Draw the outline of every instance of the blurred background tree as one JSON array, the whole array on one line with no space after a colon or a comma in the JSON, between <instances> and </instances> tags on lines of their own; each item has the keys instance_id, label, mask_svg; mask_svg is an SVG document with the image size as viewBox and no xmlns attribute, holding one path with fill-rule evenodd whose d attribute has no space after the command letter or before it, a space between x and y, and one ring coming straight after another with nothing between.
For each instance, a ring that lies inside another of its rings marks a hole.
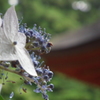
<instances>
[{"instance_id":1,"label":"blurred background tree","mask_svg":"<svg viewBox=\"0 0 100 100\"><path fill-rule=\"evenodd\" d=\"M45 27L48 31L48 32L53 34L57 33L61 33L61 32L73 30L83 26L83 25L90 24L94 22L99 19L100 16L99 9L100 11L99 4L100 1L96 0L95 1L93 0L27 0L19 0L19 5L17 6L18 10L19 11L21 12L21 16L25 16L24 17L23 21L28 23L28 24L31 28L33 25L33 23L35 23L40 26L44 28Z\"/></svg>"},{"instance_id":2,"label":"blurred background tree","mask_svg":"<svg viewBox=\"0 0 100 100\"><path fill-rule=\"evenodd\" d=\"M100 12L100 8L99 5L100 1L98 0L65 0L27 0L16 0L18 1L19 1L16 7L19 17L20 20L23 16L23 22L27 22L28 26L33 27L33 22L34 24L36 23L37 25L47 29L49 33L53 34L60 33L66 31L68 31L76 29L83 26L83 25L90 24L94 22L99 19L100 15L99 10ZM15 0L4 0L6 1L1 0L0 3L0 12L3 13L4 13L6 9L10 6L8 3L8 1L12 1L14 2Z\"/></svg>"},{"instance_id":3,"label":"blurred background tree","mask_svg":"<svg viewBox=\"0 0 100 100\"><path fill-rule=\"evenodd\" d=\"M98 20L99 20L100 14L100 0L19 0L18 4L16 5L16 9L20 20L23 16L23 22L26 23L27 23L28 27L33 27L33 24L37 24L37 26L41 26L42 28L46 28L47 32L53 34L53 35L59 33L59 34L65 31L68 31L77 29L85 25L87 25L93 23ZM52 81L55 85L55 88L53 93L49 93L50 97L51 100L56 100L54 99L61 100L99 100L100 98L100 90L98 87L94 87L90 86L69 78L67 78L63 75L56 74ZM11 93L11 91L16 90L16 92L14 100L23 100L30 100L35 98L35 100L43 100L42 98L38 96L40 94L36 94L31 91L33 91L29 86L28 89L28 93L23 93L20 97L18 93L20 86L19 88L19 84L22 85L22 84L17 81L19 81L19 77L15 79L16 76L9 75L11 76L11 80L13 77L15 80L13 81L16 81L16 84L8 83L5 84L7 85L3 87L3 89L2 93L7 100L9 95L9 89ZM11 6L8 1L9 0L0 0L0 12L4 14L7 9ZM13 86L13 90L11 90L12 88ZM14 1L16 0L11 0ZM33 88L34 90L34 85ZM18 83L18 87L17 85Z\"/></svg>"}]
</instances>

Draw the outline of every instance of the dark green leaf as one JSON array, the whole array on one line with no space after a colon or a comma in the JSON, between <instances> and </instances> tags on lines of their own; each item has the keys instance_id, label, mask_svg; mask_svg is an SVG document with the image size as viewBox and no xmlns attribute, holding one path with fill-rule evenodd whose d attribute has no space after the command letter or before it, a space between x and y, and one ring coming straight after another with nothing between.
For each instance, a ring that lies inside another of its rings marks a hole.
<instances>
[{"instance_id":1,"label":"dark green leaf","mask_svg":"<svg viewBox=\"0 0 100 100\"><path fill-rule=\"evenodd\" d=\"M0 94L0 100L4 100L4 99Z\"/></svg>"}]
</instances>

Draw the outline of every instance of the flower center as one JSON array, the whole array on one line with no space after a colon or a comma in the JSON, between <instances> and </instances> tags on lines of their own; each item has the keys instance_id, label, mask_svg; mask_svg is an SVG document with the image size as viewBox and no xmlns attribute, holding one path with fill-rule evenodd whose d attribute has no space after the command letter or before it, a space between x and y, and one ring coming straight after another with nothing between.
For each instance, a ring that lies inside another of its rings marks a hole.
<instances>
[{"instance_id":1,"label":"flower center","mask_svg":"<svg viewBox=\"0 0 100 100\"><path fill-rule=\"evenodd\" d=\"M14 40L13 45L17 45L17 42L15 41Z\"/></svg>"}]
</instances>

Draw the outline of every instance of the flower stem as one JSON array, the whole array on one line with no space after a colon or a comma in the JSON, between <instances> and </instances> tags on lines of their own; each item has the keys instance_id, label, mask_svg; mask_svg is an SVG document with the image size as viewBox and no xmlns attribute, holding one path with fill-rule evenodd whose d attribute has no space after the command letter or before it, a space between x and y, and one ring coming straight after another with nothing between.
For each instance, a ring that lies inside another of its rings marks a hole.
<instances>
[{"instance_id":1,"label":"flower stem","mask_svg":"<svg viewBox=\"0 0 100 100\"><path fill-rule=\"evenodd\" d=\"M14 73L24 78L26 79L24 80L27 80L33 83L34 83L34 80L26 76L19 72L22 72L20 71L16 71L6 68L1 65L0 64L0 69L2 69L9 72Z\"/></svg>"},{"instance_id":2,"label":"flower stem","mask_svg":"<svg viewBox=\"0 0 100 100\"><path fill-rule=\"evenodd\" d=\"M15 71L4 67L1 65L0 64L0 69L2 69L9 72L17 74L19 73L19 71Z\"/></svg>"}]
</instances>

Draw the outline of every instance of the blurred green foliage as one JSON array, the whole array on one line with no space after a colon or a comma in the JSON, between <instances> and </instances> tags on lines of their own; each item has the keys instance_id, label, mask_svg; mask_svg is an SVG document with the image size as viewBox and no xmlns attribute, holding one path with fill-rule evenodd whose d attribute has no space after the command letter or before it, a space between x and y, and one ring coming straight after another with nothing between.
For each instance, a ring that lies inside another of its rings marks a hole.
<instances>
[{"instance_id":1,"label":"blurred green foliage","mask_svg":"<svg viewBox=\"0 0 100 100\"><path fill-rule=\"evenodd\" d=\"M33 24L37 24L37 25L47 29L47 33L48 32L52 34L59 33L66 31L68 31L76 29L83 26L83 25L90 24L94 22L99 19L100 15L99 10L100 12L100 6L99 8L100 1L98 0L27 0L19 0L19 4L16 7L19 17L20 20L22 16L23 18L23 22L27 23L29 25L27 26L33 27ZM73 2L75 2L76 1L83 1L88 4L90 5L91 9L88 11L86 11L74 10L72 7ZM7 1L9 0L1 0L0 3L0 12L4 13L6 9L10 6Z\"/></svg>"},{"instance_id":2,"label":"blurred green foliage","mask_svg":"<svg viewBox=\"0 0 100 100\"><path fill-rule=\"evenodd\" d=\"M87 11L88 12L83 12L79 10L74 10L72 7L72 3L75 1L81 1L79 0L19 0L19 4L16 7L16 9L20 20L23 16L23 22L28 24L28 26L32 27L34 23L35 24L38 24L36 25L43 27L41 28L46 28L47 32L51 33L52 34L61 33L61 32L73 30L81 27L87 24L90 24L100 19L100 0L82 0L86 2L91 6L91 10ZM100 100L100 88L93 87L82 83L64 76L62 75L56 74L52 81L53 84L54 82L55 88L53 93L49 93L50 99L51 100ZM6 100L8 100L9 96L12 91L16 93L15 94L13 100L33 100L31 99L40 100L44 100L41 98L41 94L37 94L33 92L33 90L35 87L33 85L33 88L29 86L23 86L27 88L27 93L22 92L22 94L19 93L20 86L22 85L21 81L17 75L10 74L9 79L10 80L16 81L16 83L14 83L6 82L2 90L2 94L5 99ZM6 11L10 6L8 3L8 0L0 0L0 12L4 14ZM1 80L0 80L1 82L3 81Z\"/></svg>"},{"instance_id":3,"label":"blurred green foliage","mask_svg":"<svg viewBox=\"0 0 100 100\"><path fill-rule=\"evenodd\" d=\"M0 100L4 100L2 96L0 94Z\"/></svg>"},{"instance_id":4,"label":"blurred green foliage","mask_svg":"<svg viewBox=\"0 0 100 100\"><path fill-rule=\"evenodd\" d=\"M75 1L81 1L79 0L27 0L29 1L25 0L20 0L19 3L20 4L16 7L20 8L18 10L19 12L20 10L24 18L24 22L27 22L29 26L33 27L33 23L35 23L40 26L44 28L45 27L49 33L60 33L66 31L73 30L83 26L84 25L89 24L94 22L98 19L99 19L100 16L99 9L100 11L98 3L99 2L100 2L99 0L98 1L98 2L93 0L82 0L86 2L91 6L91 10L87 11L88 12L83 12L79 10L74 10L72 7L72 3Z\"/></svg>"}]
</instances>

